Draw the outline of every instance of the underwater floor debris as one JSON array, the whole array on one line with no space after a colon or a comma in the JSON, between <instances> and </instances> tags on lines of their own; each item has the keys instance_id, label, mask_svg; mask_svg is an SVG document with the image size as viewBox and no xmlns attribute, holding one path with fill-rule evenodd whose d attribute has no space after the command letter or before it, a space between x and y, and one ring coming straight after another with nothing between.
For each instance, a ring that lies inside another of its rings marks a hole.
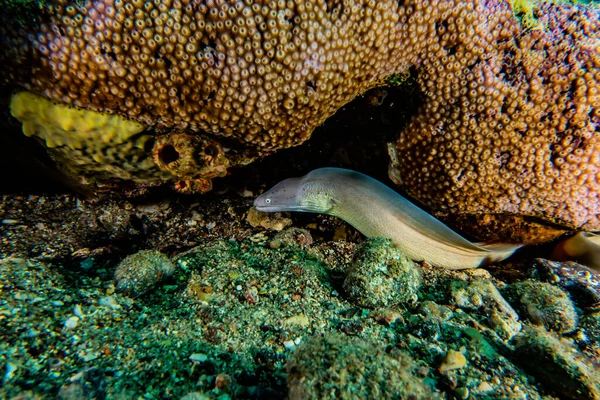
<instances>
[{"instance_id":1,"label":"underwater floor debris","mask_svg":"<svg viewBox=\"0 0 600 400\"><path fill-rule=\"evenodd\" d=\"M208 199L202 208L177 200L166 204L102 203L93 206L69 196L28 197L4 196L0 208L3 215L0 278L0 361L3 367L0 398L172 398L177 399L274 398L444 398L579 399L600 398L598 367L600 356L600 316L595 297L577 295L592 290L549 271L553 266L541 259L499 267L462 271L436 269L425 265L407 265L384 239L363 240L352 229L331 218L311 215L271 216L267 218L291 218L292 227L278 232L262 228L259 214L247 219L250 201L228 194L225 200ZM137 253L146 258L158 257L160 263L141 263L139 269L129 267L118 278L126 281L129 295L121 291L114 271L126 256ZM400 288L402 295L387 289Z\"/></svg>"}]
</instances>

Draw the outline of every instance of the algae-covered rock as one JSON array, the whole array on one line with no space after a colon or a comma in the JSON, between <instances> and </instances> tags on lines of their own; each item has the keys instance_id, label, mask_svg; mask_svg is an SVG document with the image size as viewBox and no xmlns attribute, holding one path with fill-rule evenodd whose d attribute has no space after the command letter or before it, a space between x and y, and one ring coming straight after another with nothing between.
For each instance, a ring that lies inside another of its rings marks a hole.
<instances>
[{"instance_id":1,"label":"algae-covered rock","mask_svg":"<svg viewBox=\"0 0 600 400\"><path fill-rule=\"evenodd\" d=\"M566 333L574 331L577 325L578 319L577 313L572 301L564 291L557 287L548 283L532 281L523 281L509 286L503 292L507 297L509 301L518 311L520 315L526 317L535 324L544 326L546 329L554 331L558 333Z\"/></svg>"},{"instance_id":2,"label":"algae-covered rock","mask_svg":"<svg viewBox=\"0 0 600 400\"><path fill-rule=\"evenodd\" d=\"M389 352L377 342L363 339L351 338L337 333L315 334L301 345L287 364L289 395L290 400L311 399L393 399L403 398L420 399L438 398L432 390L416 372L416 363L408 353L395 349Z\"/></svg>"},{"instance_id":3,"label":"algae-covered rock","mask_svg":"<svg viewBox=\"0 0 600 400\"><path fill-rule=\"evenodd\" d=\"M478 279L468 283L458 281L452 282L450 295L453 303L458 306L468 310L476 310L486 316L486 324L491 328L495 330L505 339L510 339L521 330L522 326L519 320L518 314L502 296L492 282L487 280Z\"/></svg>"},{"instance_id":4,"label":"algae-covered rock","mask_svg":"<svg viewBox=\"0 0 600 400\"><path fill-rule=\"evenodd\" d=\"M312 244L313 240L311 235L309 231L305 229L301 229L292 227L284 230L275 235L275 237L269 242L269 246L273 249L277 249L283 247L289 247L304 248Z\"/></svg>"},{"instance_id":5,"label":"algae-covered rock","mask_svg":"<svg viewBox=\"0 0 600 400\"><path fill-rule=\"evenodd\" d=\"M368 240L358 248L352 263L349 267L344 282L344 287L350 300L359 306L368 308L387 307L405 302L412 302L416 300L416 295L421 283L421 276L418 267L399 250L392 246L390 239L377 238Z\"/></svg>"},{"instance_id":6,"label":"algae-covered rock","mask_svg":"<svg viewBox=\"0 0 600 400\"><path fill-rule=\"evenodd\" d=\"M132 297L137 297L145 293L166 276L170 276L175 271L176 267L174 263L164 254L155 250L144 250L128 256L120 262L115 271L114 277L117 291L122 292Z\"/></svg>"},{"instance_id":7,"label":"algae-covered rock","mask_svg":"<svg viewBox=\"0 0 600 400\"><path fill-rule=\"evenodd\" d=\"M587 309L588 308L592 309L600 306L600 272L571 261L563 262L559 262L538 258L533 263L535 270L532 275L535 278L556 285L570 294L570 296L578 307Z\"/></svg>"},{"instance_id":8,"label":"algae-covered rock","mask_svg":"<svg viewBox=\"0 0 600 400\"><path fill-rule=\"evenodd\" d=\"M592 363L597 366L600 365L600 311L584 314L580 318L577 330L572 336L579 350L585 355L590 358Z\"/></svg>"},{"instance_id":9,"label":"algae-covered rock","mask_svg":"<svg viewBox=\"0 0 600 400\"><path fill-rule=\"evenodd\" d=\"M541 328L531 328L525 330L514 338L515 349L514 354L514 362L522 366L544 384L568 399L600 399L600 375L593 368L585 357L577 357L578 352L571 342L564 339L562 340L554 333L548 332Z\"/></svg>"}]
</instances>

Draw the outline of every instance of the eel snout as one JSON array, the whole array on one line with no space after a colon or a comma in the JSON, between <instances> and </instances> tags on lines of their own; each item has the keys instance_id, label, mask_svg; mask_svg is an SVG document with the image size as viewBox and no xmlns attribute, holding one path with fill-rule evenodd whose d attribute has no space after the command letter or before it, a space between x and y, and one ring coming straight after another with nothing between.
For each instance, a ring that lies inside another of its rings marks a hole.
<instances>
[{"instance_id":1,"label":"eel snout","mask_svg":"<svg viewBox=\"0 0 600 400\"><path fill-rule=\"evenodd\" d=\"M258 211L265 212L272 212L293 211L298 208L297 193L300 182L300 178L290 178L279 183L269 190L257 197L254 201L254 206Z\"/></svg>"}]
</instances>

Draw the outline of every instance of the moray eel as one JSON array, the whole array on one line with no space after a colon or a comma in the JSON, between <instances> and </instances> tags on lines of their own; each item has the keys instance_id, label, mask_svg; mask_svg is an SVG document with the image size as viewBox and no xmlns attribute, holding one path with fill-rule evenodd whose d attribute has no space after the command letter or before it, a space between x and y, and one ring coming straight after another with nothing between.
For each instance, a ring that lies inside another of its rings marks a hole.
<instances>
[{"instance_id":1,"label":"moray eel","mask_svg":"<svg viewBox=\"0 0 600 400\"><path fill-rule=\"evenodd\" d=\"M391 239L394 244L410 258L417 261L425 261L434 266L452 269L461 269L474 268L505 259L521 246L504 244L492 245L479 245L471 242L459 235L444 224L380 182L359 172L336 168L322 168L313 171L303 177L287 179L279 183L255 199L254 205L257 210L263 212L276 212L287 211L320 213L338 217L350 224L367 237L382 237Z\"/></svg>"},{"instance_id":2,"label":"moray eel","mask_svg":"<svg viewBox=\"0 0 600 400\"><path fill-rule=\"evenodd\" d=\"M558 243L554 249L550 259L557 261L574 261L587 266L595 270L600 271L600 236L596 234L588 232L580 232L575 235Z\"/></svg>"}]
</instances>

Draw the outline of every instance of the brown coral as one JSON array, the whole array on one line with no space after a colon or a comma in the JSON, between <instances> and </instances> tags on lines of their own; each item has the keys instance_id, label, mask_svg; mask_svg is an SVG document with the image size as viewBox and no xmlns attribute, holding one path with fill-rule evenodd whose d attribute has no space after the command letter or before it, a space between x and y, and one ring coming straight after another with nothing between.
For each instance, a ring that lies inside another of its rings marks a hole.
<instances>
[{"instance_id":1,"label":"brown coral","mask_svg":"<svg viewBox=\"0 0 600 400\"><path fill-rule=\"evenodd\" d=\"M584 6L544 4L529 7L525 27L515 18L510 4L501 0L475 1L276 0L271 1L175 0L91 0L82 5L59 0L44 10L37 27L24 29L4 24L5 77L50 98L92 110L117 113L160 130L178 129L244 145L257 155L302 143L322 121L358 94L413 66L424 103L392 148L391 176L414 196L434 210L467 214L512 214L537 217L572 228L600 229L597 178L600 152L597 148L600 113L598 89L600 78L598 10Z\"/></svg>"},{"instance_id":2,"label":"brown coral","mask_svg":"<svg viewBox=\"0 0 600 400\"><path fill-rule=\"evenodd\" d=\"M10 39L10 57L22 63L31 58L39 71L31 76L21 69L12 71L10 78L53 99L102 112L116 112L150 126L186 129L229 137L263 150L277 149L299 144L309 137L313 129L344 104L402 66L398 62L404 46L396 46L398 19L396 2L371 0L367 2L284 1L162 0L94 0L77 7L66 0L59 0L47 10L49 22L41 23L35 34Z\"/></svg>"},{"instance_id":3,"label":"brown coral","mask_svg":"<svg viewBox=\"0 0 600 400\"><path fill-rule=\"evenodd\" d=\"M226 175L229 162L219 142L202 135L194 135L175 131L166 135L158 136L152 152L154 162L161 170L170 172L178 181L174 184L175 189L181 192L198 192L203 193L209 191L212 187L211 179L215 177L222 177Z\"/></svg>"},{"instance_id":4,"label":"brown coral","mask_svg":"<svg viewBox=\"0 0 600 400\"><path fill-rule=\"evenodd\" d=\"M522 32L508 7L497 7L491 12L466 3L437 9L438 22L423 41L418 77L425 99L425 106L401 134L392 151L391 177L398 183L404 184L412 195L434 209L453 213L484 214L504 213L538 217L571 228L600 229L598 193L600 189L600 52L600 25L597 10L542 4L535 10L540 29Z\"/></svg>"}]
</instances>

